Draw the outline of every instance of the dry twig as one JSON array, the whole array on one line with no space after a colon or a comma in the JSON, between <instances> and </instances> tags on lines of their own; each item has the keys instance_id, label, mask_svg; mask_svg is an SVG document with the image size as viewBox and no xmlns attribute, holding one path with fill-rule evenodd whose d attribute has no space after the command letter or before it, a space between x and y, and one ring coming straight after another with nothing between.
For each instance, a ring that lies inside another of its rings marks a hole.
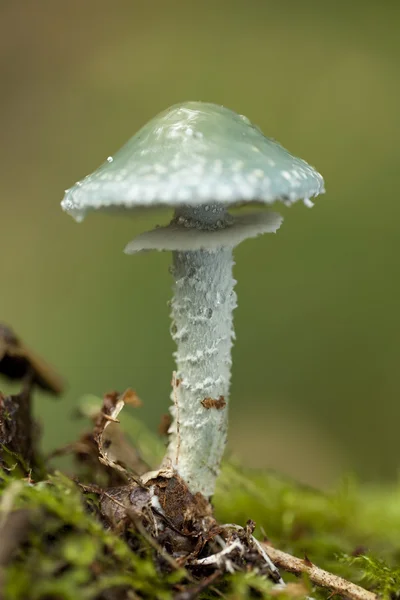
<instances>
[{"instance_id":1,"label":"dry twig","mask_svg":"<svg viewBox=\"0 0 400 600\"><path fill-rule=\"evenodd\" d=\"M236 549L238 549L242 554L244 550L243 544L237 539L230 544L225 546L221 551L217 553L201 559L197 559L191 564L198 565L213 565L215 564L219 567L224 564L224 557L225 557ZM226 569L229 571L231 570L228 568Z\"/></svg>"},{"instance_id":2,"label":"dry twig","mask_svg":"<svg viewBox=\"0 0 400 600\"><path fill-rule=\"evenodd\" d=\"M254 546L257 551L261 556L267 565L273 580L275 581L277 585L284 587L286 585L281 576L277 567L266 552L261 544L255 537L252 533L248 532L241 526L234 524L226 524L222 526L222 528L233 529L233 530L243 532L246 536L249 542Z\"/></svg>"},{"instance_id":3,"label":"dry twig","mask_svg":"<svg viewBox=\"0 0 400 600\"><path fill-rule=\"evenodd\" d=\"M355 584L328 572L307 561L300 559L264 543L262 545L272 561L279 567L290 573L297 574L306 573L311 581L317 585L322 587L331 589L335 593L344 596L353 600L377 600L377 595Z\"/></svg>"}]
</instances>

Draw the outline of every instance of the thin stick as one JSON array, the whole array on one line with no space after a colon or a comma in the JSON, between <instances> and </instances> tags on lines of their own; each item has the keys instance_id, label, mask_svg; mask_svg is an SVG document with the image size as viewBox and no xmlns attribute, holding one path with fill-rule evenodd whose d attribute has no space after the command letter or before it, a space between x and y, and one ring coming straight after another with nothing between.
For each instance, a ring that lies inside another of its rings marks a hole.
<instances>
[{"instance_id":1,"label":"thin stick","mask_svg":"<svg viewBox=\"0 0 400 600\"><path fill-rule=\"evenodd\" d=\"M217 553L201 559L197 559L191 564L200 565L210 565L214 564L221 565L221 559L235 550L236 548L242 551L244 548L242 544L239 540L235 540L235 541L228 545L221 551Z\"/></svg>"},{"instance_id":2,"label":"thin stick","mask_svg":"<svg viewBox=\"0 0 400 600\"><path fill-rule=\"evenodd\" d=\"M274 563L279 567L290 573L299 574L303 573L307 574L312 582L319 586L330 589L337 594L344 596L353 600L377 600L377 595L359 586L340 577L323 570L312 564L275 548L264 543L262 545L266 552Z\"/></svg>"},{"instance_id":3,"label":"thin stick","mask_svg":"<svg viewBox=\"0 0 400 600\"><path fill-rule=\"evenodd\" d=\"M272 576L278 586L279 585L285 587L286 585L281 576L278 568L277 567L265 551L265 550L261 543L250 533L247 537L256 548L258 552L262 557L266 563ZM220 527L229 529L231 528L237 531L244 532L242 533L246 534L246 530L241 526L234 524L225 524Z\"/></svg>"},{"instance_id":4,"label":"thin stick","mask_svg":"<svg viewBox=\"0 0 400 600\"><path fill-rule=\"evenodd\" d=\"M252 535L251 536L252 541L267 564L272 574L276 577L277 581L276 582L278 586L284 587L286 585L281 576L279 570L271 559L268 555L260 542Z\"/></svg>"}]
</instances>

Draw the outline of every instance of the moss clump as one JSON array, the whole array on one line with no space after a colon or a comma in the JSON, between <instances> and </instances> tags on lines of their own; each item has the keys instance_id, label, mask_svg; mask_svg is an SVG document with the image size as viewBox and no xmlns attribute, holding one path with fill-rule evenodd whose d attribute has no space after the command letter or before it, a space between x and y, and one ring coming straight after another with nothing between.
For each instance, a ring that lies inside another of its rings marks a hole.
<instances>
[{"instance_id":1,"label":"moss clump","mask_svg":"<svg viewBox=\"0 0 400 600\"><path fill-rule=\"evenodd\" d=\"M353 478L347 478L335 492L325 493L299 484L275 474L245 471L238 466L227 463L224 467L215 498L216 516L220 522L228 521L242 523L250 517L256 521L258 535L266 535L273 545L296 556L305 557L322 568L366 587L387 598L400 594L400 539L398 535L400 528L400 483L386 486L359 486Z\"/></svg>"},{"instance_id":2,"label":"moss clump","mask_svg":"<svg viewBox=\"0 0 400 600\"><path fill-rule=\"evenodd\" d=\"M34 482L27 476L23 460L3 450L3 473L0 483L0 597L9 600L83 600L161 599L190 600L194 598L274 598L278 594L286 598L329 598L329 590L314 587L305 576L297 580L293 575L284 575L289 587L279 592L268 577L245 562L230 573L214 565L212 569L194 569L172 557L133 522L115 527L106 518L95 486L79 484L69 477L46 466L49 474L43 477L37 470ZM272 473L244 470L232 462L225 462L213 502L219 523L234 523L244 526L249 519L256 521L258 538L267 537L274 546L365 587L385 598L394 598L400 592L400 542L398 536L400 525L400 484L384 488L363 488L348 478L336 492L323 493ZM129 437L139 456L150 468L157 465L163 453L163 444L126 410L120 427L124 435ZM74 474L90 483L90 463L84 461L77 465ZM99 409L99 399L86 398L83 411L87 416Z\"/></svg>"},{"instance_id":3,"label":"moss clump","mask_svg":"<svg viewBox=\"0 0 400 600\"><path fill-rule=\"evenodd\" d=\"M25 538L14 552L13 558L3 573L3 597L12 600L18 600L50 598L70 600L100 598L106 598L105 592L114 593L110 598L122 598L127 590L134 590L145 598L169 599L172 584L182 579L184 572L180 571L161 573L145 544L140 544L140 552L134 552L124 540L104 527L97 515L96 501L91 495L83 497L76 484L60 473L56 473L47 480L34 485L30 482L17 480L10 476L3 479L1 487L1 502L3 521L14 511L28 511L28 525Z\"/></svg>"}]
</instances>

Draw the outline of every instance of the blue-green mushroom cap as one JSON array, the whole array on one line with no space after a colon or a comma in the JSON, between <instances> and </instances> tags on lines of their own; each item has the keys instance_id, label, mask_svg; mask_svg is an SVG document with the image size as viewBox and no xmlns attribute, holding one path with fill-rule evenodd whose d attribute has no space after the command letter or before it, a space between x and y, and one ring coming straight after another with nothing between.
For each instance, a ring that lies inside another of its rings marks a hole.
<instances>
[{"instance_id":1,"label":"blue-green mushroom cap","mask_svg":"<svg viewBox=\"0 0 400 600\"><path fill-rule=\"evenodd\" d=\"M66 191L61 207L78 220L82 220L86 213L93 210L131 209L136 208L191 206L203 205L212 202L227 206L238 205L254 202L270 204L278 200L290 204L302 199L307 203L314 197L324 192L324 180L316 170L303 160L292 155L277 142L267 137L245 117L219 105L200 102L186 102L171 107L156 116L145 125L113 156L109 157L98 169Z\"/></svg>"}]
</instances>

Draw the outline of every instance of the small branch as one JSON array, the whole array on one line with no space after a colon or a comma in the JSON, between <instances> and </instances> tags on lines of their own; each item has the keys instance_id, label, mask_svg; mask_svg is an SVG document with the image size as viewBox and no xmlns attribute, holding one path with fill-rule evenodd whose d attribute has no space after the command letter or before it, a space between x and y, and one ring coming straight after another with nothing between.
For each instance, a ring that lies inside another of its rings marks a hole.
<instances>
[{"instance_id":1,"label":"small branch","mask_svg":"<svg viewBox=\"0 0 400 600\"><path fill-rule=\"evenodd\" d=\"M241 526L234 524L225 524L220 527L227 529L232 529L241 532L246 535L247 541L254 546L265 562L273 579L278 586L286 587L286 585L281 576L278 568L277 567L268 555L263 546L252 534L252 530L246 531L246 529Z\"/></svg>"},{"instance_id":2,"label":"small branch","mask_svg":"<svg viewBox=\"0 0 400 600\"><path fill-rule=\"evenodd\" d=\"M235 541L225 547L224 549L217 553L207 557L201 559L197 559L191 564L198 565L211 565L216 564L220 567L223 562L223 558L232 552L236 549L239 549L242 553L244 549L242 544L239 540L235 540Z\"/></svg>"},{"instance_id":3,"label":"small branch","mask_svg":"<svg viewBox=\"0 0 400 600\"><path fill-rule=\"evenodd\" d=\"M251 534L251 539L253 543L267 564L272 574L275 576L277 585L285 588L285 583L282 578L278 569L274 563L268 555L261 543Z\"/></svg>"},{"instance_id":4,"label":"small branch","mask_svg":"<svg viewBox=\"0 0 400 600\"><path fill-rule=\"evenodd\" d=\"M344 596L353 600L377 600L377 595L359 586L319 568L312 564L275 548L264 543L263 547L273 562L279 567L290 573L299 574L303 573L307 574L312 582L319 586L330 589L337 594Z\"/></svg>"}]
</instances>

